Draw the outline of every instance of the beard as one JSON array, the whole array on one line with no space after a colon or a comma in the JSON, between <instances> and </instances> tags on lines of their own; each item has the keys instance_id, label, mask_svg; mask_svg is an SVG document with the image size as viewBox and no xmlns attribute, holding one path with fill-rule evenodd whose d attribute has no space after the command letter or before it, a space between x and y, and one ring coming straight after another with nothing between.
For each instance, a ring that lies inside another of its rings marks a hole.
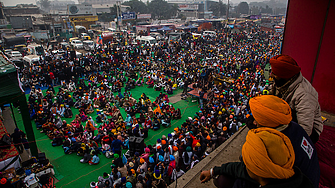
<instances>
[{"instance_id":1,"label":"beard","mask_svg":"<svg viewBox=\"0 0 335 188\"><path fill-rule=\"evenodd\" d=\"M276 86L280 87L284 85L287 81L287 80L279 78L281 79L278 79L274 78L274 83L275 81Z\"/></svg>"}]
</instances>

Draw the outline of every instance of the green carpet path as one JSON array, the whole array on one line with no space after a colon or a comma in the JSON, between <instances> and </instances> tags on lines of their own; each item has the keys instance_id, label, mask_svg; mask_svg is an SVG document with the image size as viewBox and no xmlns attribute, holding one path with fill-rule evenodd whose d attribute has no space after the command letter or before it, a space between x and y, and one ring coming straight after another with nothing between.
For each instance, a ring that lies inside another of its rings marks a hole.
<instances>
[{"instance_id":1,"label":"green carpet path","mask_svg":"<svg viewBox=\"0 0 335 188\"><path fill-rule=\"evenodd\" d=\"M37 130L34 122L32 122L37 145L41 152L45 152L47 157L54 167L56 180L60 180L56 184L57 187L62 188L70 187L74 188L89 187L90 182L94 181L97 182L98 176L102 176L103 172L111 173L111 165L113 158L107 158L103 155L99 155L100 159L100 163L97 165L89 165L80 163L81 156L77 156L75 153L68 155L65 154L61 146L54 147L51 145L51 141L44 133L40 133L40 130ZM172 132L175 127L179 127L189 117L193 117L195 113L200 110L197 102L193 103L190 99L186 100L182 100L172 104L176 109L179 108L181 109L182 118L178 120L172 120L171 127L166 128L162 127L157 131L149 130L148 137L144 140L147 145L152 145L156 143L156 140L162 136ZM148 88L144 86L137 87L131 90L132 95L136 99L140 98L141 94L145 93L153 102L160 92L156 91L152 88ZM16 108L14 112L19 129L25 131L21 116ZM169 97L179 95L182 91L179 89L174 91L174 95L169 95ZM124 119L127 116L124 108L119 108ZM96 111L88 115L95 119L97 115ZM79 109L72 108L73 113L74 115L79 113ZM69 123L75 118L61 118ZM55 87L57 93L59 87ZM123 87L122 92L123 94L124 89Z\"/></svg>"}]
</instances>

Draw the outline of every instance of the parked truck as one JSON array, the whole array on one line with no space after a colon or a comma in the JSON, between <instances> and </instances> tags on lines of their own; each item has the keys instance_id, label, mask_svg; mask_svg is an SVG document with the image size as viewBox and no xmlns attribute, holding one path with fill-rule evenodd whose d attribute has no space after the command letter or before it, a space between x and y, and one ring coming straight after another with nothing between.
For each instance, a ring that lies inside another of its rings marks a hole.
<instances>
[{"instance_id":1,"label":"parked truck","mask_svg":"<svg viewBox=\"0 0 335 188\"><path fill-rule=\"evenodd\" d=\"M17 45L25 45L26 41L25 42L25 37L23 36L4 36L3 38L4 40L4 44L6 48L13 48Z\"/></svg>"}]
</instances>

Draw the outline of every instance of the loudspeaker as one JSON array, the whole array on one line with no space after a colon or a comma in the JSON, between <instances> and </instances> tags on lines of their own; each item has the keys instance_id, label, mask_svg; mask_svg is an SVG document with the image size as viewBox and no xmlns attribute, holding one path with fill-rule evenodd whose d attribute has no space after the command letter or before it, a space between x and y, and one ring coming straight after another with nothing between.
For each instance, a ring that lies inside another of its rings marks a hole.
<instances>
[{"instance_id":1,"label":"loudspeaker","mask_svg":"<svg viewBox=\"0 0 335 188\"><path fill-rule=\"evenodd\" d=\"M71 50L73 51L70 51L70 58L71 60L75 60L76 59L76 55L75 51Z\"/></svg>"},{"instance_id":2,"label":"loudspeaker","mask_svg":"<svg viewBox=\"0 0 335 188\"><path fill-rule=\"evenodd\" d=\"M138 137L136 137L135 146L135 152L139 152L141 155L144 151L144 138Z\"/></svg>"},{"instance_id":3,"label":"loudspeaker","mask_svg":"<svg viewBox=\"0 0 335 188\"><path fill-rule=\"evenodd\" d=\"M44 151L43 153L38 153L38 157L37 157L39 161L43 161L47 159L46 158Z\"/></svg>"},{"instance_id":4,"label":"loudspeaker","mask_svg":"<svg viewBox=\"0 0 335 188\"><path fill-rule=\"evenodd\" d=\"M130 137L129 138L129 150L132 152L136 151L135 150L136 145L135 147L135 145L136 137L132 136Z\"/></svg>"}]
</instances>

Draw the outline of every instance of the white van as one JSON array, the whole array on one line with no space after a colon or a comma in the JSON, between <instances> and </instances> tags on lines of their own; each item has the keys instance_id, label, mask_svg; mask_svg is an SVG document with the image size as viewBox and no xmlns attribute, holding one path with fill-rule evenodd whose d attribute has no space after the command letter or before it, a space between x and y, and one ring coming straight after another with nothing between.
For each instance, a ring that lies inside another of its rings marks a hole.
<instances>
[{"instance_id":1,"label":"white van","mask_svg":"<svg viewBox=\"0 0 335 188\"><path fill-rule=\"evenodd\" d=\"M31 44L27 46L28 50L28 54L35 55L44 55L45 51L44 53L44 49L42 45L38 44Z\"/></svg>"},{"instance_id":2,"label":"white van","mask_svg":"<svg viewBox=\"0 0 335 188\"><path fill-rule=\"evenodd\" d=\"M108 28L107 30L111 32L116 32L116 29L112 28Z\"/></svg>"},{"instance_id":3,"label":"white van","mask_svg":"<svg viewBox=\"0 0 335 188\"><path fill-rule=\"evenodd\" d=\"M157 45L157 41L154 37L148 36L138 36L137 35L136 40L139 40L141 44L149 44L150 46Z\"/></svg>"},{"instance_id":4,"label":"white van","mask_svg":"<svg viewBox=\"0 0 335 188\"><path fill-rule=\"evenodd\" d=\"M75 52L76 54L76 58L78 58L78 59L82 57L82 53L81 53L77 51Z\"/></svg>"},{"instance_id":5,"label":"white van","mask_svg":"<svg viewBox=\"0 0 335 188\"><path fill-rule=\"evenodd\" d=\"M95 47L94 42L90 40L87 40L83 41L83 46L86 51L93 51Z\"/></svg>"},{"instance_id":6,"label":"white van","mask_svg":"<svg viewBox=\"0 0 335 188\"><path fill-rule=\"evenodd\" d=\"M34 55L26 55L28 56L24 56L23 59L22 58L24 64L27 65L32 66L34 64L38 64L39 60L40 60L40 56Z\"/></svg>"},{"instance_id":7,"label":"white van","mask_svg":"<svg viewBox=\"0 0 335 188\"><path fill-rule=\"evenodd\" d=\"M217 35L215 31L204 31L203 34L203 36L207 36L214 37Z\"/></svg>"}]
</instances>

